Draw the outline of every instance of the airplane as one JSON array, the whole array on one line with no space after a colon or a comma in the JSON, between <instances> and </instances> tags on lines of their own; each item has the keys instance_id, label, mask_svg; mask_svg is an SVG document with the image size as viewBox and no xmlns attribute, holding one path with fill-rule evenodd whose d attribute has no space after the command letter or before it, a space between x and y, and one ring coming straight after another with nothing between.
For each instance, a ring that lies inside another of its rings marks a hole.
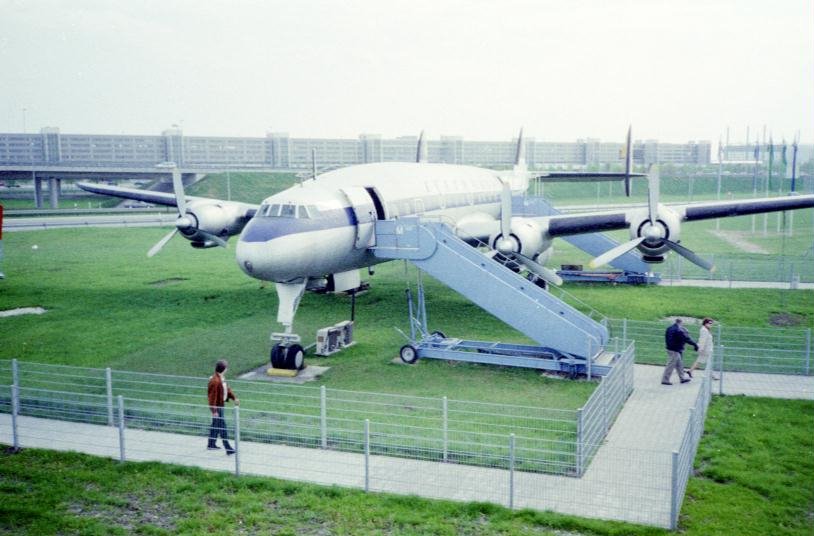
<instances>
[{"instance_id":1,"label":"airplane","mask_svg":"<svg viewBox=\"0 0 814 536\"><path fill-rule=\"evenodd\" d=\"M354 165L322 173L263 200L261 205L187 196L175 163L161 164L173 173L173 194L81 182L77 186L90 192L179 208L175 228L147 252L152 257L177 233L197 248L225 247L230 236L239 235L235 255L238 266L248 277L274 282L279 299L277 319L285 331L272 334L271 363L276 368L302 369L304 353L300 337L292 331L294 318L304 291L330 285L335 292L353 290L361 285L359 270L386 261L373 255L375 221L413 216L440 218L454 229L457 236L473 244L485 244L491 257L499 254L549 284L562 284L556 272L544 266L551 255L554 238L607 231L629 229L630 240L596 257L590 265L600 266L636 248L647 263L663 262L665 253L673 251L707 270L714 266L679 243L681 222L814 207L814 195L702 203L664 205L659 202L658 167L652 166L648 174L632 173L631 133L628 129L625 172L539 172L527 170L521 129L513 169L500 171L471 166L427 162L424 134L419 137L415 162L389 162ZM525 193L531 182L623 180L629 196L631 177L648 178L649 193L647 207L621 207L617 210L539 217L512 216L511 196Z\"/></svg>"}]
</instances>

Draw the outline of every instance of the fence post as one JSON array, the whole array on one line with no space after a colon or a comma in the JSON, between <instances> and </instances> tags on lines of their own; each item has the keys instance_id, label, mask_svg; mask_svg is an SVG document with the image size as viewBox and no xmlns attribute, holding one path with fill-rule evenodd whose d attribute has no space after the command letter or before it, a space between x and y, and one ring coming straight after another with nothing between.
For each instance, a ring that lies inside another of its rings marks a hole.
<instances>
[{"instance_id":1,"label":"fence post","mask_svg":"<svg viewBox=\"0 0 814 536\"><path fill-rule=\"evenodd\" d=\"M623 319L622 329L622 333L623 345L627 338L627 318Z\"/></svg>"},{"instance_id":2,"label":"fence post","mask_svg":"<svg viewBox=\"0 0 814 536\"><path fill-rule=\"evenodd\" d=\"M719 367L719 395L723 395L724 373L724 362L725 348L722 344L719 347L720 352Z\"/></svg>"},{"instance_id":3,"label":"fence post","mask_svg":"<svg viewBox=\"0 0 814 536\"><path fill-rule=\"evenodd\" d=\"M608 404L607 383L604 377L600 379L600 383L599 388L602 392L602 403L604 433L602 437L606 436L609 430L608 415Z\"/></svg>"},{"instance_id":4,"label":"fence post","mask_svg":"<svg viewBox=\"0 0 814 536\"><path fill-rule=\"evenodd\" d=\"M587 381L591 381L591 368L593 359L592 350L592 346L590 340L587 341L586 368Z\"/></svg>"},{"instance_id":5,"label":"fence post","mask_svg":"<svg viewBox=\"0 0 814 536\"><path fill-rule=\"evenodd\" d=\"M370 420L365 418L364 425L364 488L367 493L369 490L369 467L370 445Z\"/></svg>"},{"instance_id":6,"label":"fence post","mask_svg":"<svg viewBox=\"0 0 814 536\"><path fill-rule=\"evenodd\" d=\"M694 407L689 407L689 429L691 441L695 442L695 434L696 430L695 415Z\"/></svg>"},{"instance_id":7,"label":"fence post","mask_svg":"<svg viewBox=\"0 0 814 536\"><path fill-rule=\"evenodd\" d=\"M119 435L119 439L120 461L122 462L126 461L125 450L125 430L124 407L123 396L119 395L117 398L118 406L118 414L119 420L118 425Z\"/></svg>"},{"instance_id":8,"label":"fence post","mask_svg":"<svg viewBox=\"0 0 814 536\"><path fill-rule=\"evenodd\" d=\"M729 288L732 288L732 262L730 259L729 264Z\"/></svg>"},{"instance_id":9,"label":"fence post","mask_svg":"<svg viewBox=\"0 0 814 536\"><path fill-rule=\"evenodd\" d=\"M113 426L114 424L113 406L112 387L112 371L108 366L105 370L106 380L107 407L108 415L108 426Z\"/></svg>"},{"instance_id":10,"label":"fence post","mask_svg":"<svg viewBox=\"0 0 814 536\"><path fill-rule=\"evenodd\" d=\"M19 412L19 388L15 383L11 385L12 421L12 432L13 440L12 444L15 451L19 449L20 447L17 419Z\"/></svg>"},{"instance_id":11,"label":"fence post","mask_svg":"<svg viewBox=\"0 0 814 536\"><path fill-rule=\"evenodd\" d=\"M509 508L514 509L514 479L515 457L515 434L510 432L509 439Z\"/></svg>"},{"instance_id":12,"label":"fence post","mask_svg":"<svg viewBox=\"0 0 814 536\"><path fill-rule=\"evenodd\" d=\"M806 333L806 340L805 363L805 374L808 375L810 371L810 366L811 344L811 328L807 328Z\"/></svg>"},{"instance_id":13,"label":"fence post","mask_svg":"<svg viewBox=\"0 0 814 536\"><path fill-rule=\"evenodd\" d=\"M235 423L234 425L235 433L234 437L235 441L235 451L234 455L235 461L235 475L240 477L240 413L239 406L235 405L234 408L234 415Z\"/></svg>"},{"instance_id":14,"label":"fence post","mask_svg":"<svg viewBox=\"0 0 814 536\"><path fill-rule=\"evenodd\" d=\"M18 387L20 386L19 381L19 372L18 361L16 358L12 360L12 384Z\"/></svg>"},{"instance_id":15,"label":"fence post","mask_svg":"<svg viewBox=\"0 0 814 536\"><path fill-rule=\"evenodd\" d=\"M577 411L577 434L576 441L577 439L576 450L576 472L578 477L582 476L583 436L583 408L579 408Z\"/></svg>"},{"instance_id":16,"label":"fence post","mask_svg":"<svg viewBox=\"0 0 814 536\"><path fill-rule=\"evenodd\" d=\"M320 388L320 418L321 440L321 445L323 449L327 449L328 444L327 437L327 399L326 388L323 384Z\"/></svg>"},{"instance_id":17,"label":"fence post","mask_svg":"<svg viewBox=\"0 0 814 536\"><path fill-rule=\"evenodd\" d=\"M443 418L443 462L448 462L448 399L445 395L442 400Z\"/></svg>"},{"instance_id":18,"label":"fence post","mask_svg":"<svg viewBox=\"0 0 814 536\"><path fill-rule=\"evenodd\" d=\"M679 455L678 451L672 451L672 458L671 493L670 518L670 529L674 531L677 527L678 513L678 461Z\"/></svg>"}]
</instances>

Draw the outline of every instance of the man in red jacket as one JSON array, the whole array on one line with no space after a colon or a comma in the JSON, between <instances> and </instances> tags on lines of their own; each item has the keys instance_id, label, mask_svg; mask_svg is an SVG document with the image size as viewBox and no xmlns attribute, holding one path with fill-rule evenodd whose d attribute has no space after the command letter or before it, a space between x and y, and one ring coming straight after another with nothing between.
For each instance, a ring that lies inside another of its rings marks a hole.
<instances>
[{"instance_id":1,"label":"man in red jacket","mask_svg":"<svg viewBox=\"0 0 814 536\"><path fill-rule=\"evenodd\" d=\"M229 364L224 360L220 360L216 363L215 372L210 379L208 385L208 401L212 415L212 421L209 432L208 449L213 450L220 449L216 444L217 437L220 436L227 455L232 455L235 451L229 443L226 425L224 417L224 405L227 400L234 400L235 405L239 405L239 401L227 384L225 378L225 373Z\"/></svg>"}]
</instances>

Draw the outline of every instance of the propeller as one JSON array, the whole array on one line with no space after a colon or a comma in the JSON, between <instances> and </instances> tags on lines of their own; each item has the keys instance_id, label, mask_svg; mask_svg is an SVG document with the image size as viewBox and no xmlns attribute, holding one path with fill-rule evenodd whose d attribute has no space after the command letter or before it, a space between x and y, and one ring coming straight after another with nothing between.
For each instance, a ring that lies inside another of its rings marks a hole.
<instances>
[{"instance_id":1,"label":"propeller","mask_svg":"<svg viewBox=\"0 0 814 536\"><path fill-rule=\"evenodd\" d=\"M607 264L635 248L645 240L645 237L637 237L637 238L621 244L609 250L593 259L589 262L589 267L594 268Z\"/></svg>"},{"instance_id":2,"label":"propeller","mask_svg":"<svg viewBox=\"0 0 814 536\"><path fill-rule=\"evenodd\" d=\"M631 178L630 174L632 169L632 161L633 155L631 137L632 139L632 127L630 125L627 133L626 144L625 167L625 175L624 179L625 193L627 197L630 197L631 191Z\"/></svg>"},{"instance_id":3,"label":"propeller","mask_svg":"<svg viewBox=\"0 0 814 536\"><path fill-rule=\"evenodd\" d=\"M556 286L560 286L563 282L559 275L553 270L544 266L530 258L518 253L513 253L512 255L516 261L524 265L528 270L547 282Z\"/></svg>"},{"instance_id":4,"label":"propeller","mask_svg":"<svg viewBox=\"0 0 814 536\"><path fill-rule=\"evenodd\" d=\"M665 240L666 244L669 248L693 263L711 272L714 272L716 268L712 263L702 258L690 250L673 241Z\"/></svg>"},{"instance_id":5,"label":"propeller","mask_svg":"<svg viewBox=\"0 0 814 536\"><path fill-rule=\"evenodd\" d=\"M555 271L545 267L531 258L514 251L515 243L511 236L512 203L511 188L509 182L503 182L501 194L501 204L500 235L493 245L495 248L486 255L493 259L498 253L507 259L523 266L530 272L549 283L559 286L562 284L562 279L557 275Z\"/></svg>"},{"instance_id":6,"label":"propeller","mask_svg":"<svg viewBox=\"0 0 814 536\"><path fill-rule=\"evenodd\" d=\"M500 235L493 245L498 251L504 254L510 253L513 249L514 244L511 238L512 199L510 185L507 181L502 183L501 201Z\"/></svg>"},{"instance_id":7,"label":"propeller","mask_svg":"<svg viewBox=\"0 0 814 536\"><path fill-rule=\"evenodd\" d=\"M663 235L662 229L664 224L659 221L659 173L658 166L652 165L648 174L648 220L646 225L640 226L641 235L629 241L614 247L590 261L589 266L593 268L609 263L630 251L642 245L655 249L665 246L700 267L712 272L716 269L712 263L702 258L690 250Z\"/></svg>"},{"instance_id":8,"label":"propeller","mask_svg":"<svg viewBox=\"0 0 814 536\"><path fill-rule=\"evenodd\" d=\"M180 172L174 163L166 163L158 167L171 168L173 189L179 214L179 216L175 223L176 228L166 235L148 251L147 256L152 257L158 253L174 236L180 232L187 231L194 228L196 233L204 236L206 240L210 240L218 245L225 248L228 244L223 239L216 235L201 230L196 228L194 217L190 217L187 213L187 207L186 198L183 186L182 177Z\"/></svg>"}]
</instances>

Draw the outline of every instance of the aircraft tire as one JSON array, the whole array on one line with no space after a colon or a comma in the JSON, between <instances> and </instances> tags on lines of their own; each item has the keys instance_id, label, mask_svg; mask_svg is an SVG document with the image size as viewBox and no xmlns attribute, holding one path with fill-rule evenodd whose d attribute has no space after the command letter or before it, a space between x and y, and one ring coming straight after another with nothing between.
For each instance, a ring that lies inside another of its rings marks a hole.
<instances>
[{"instance_id":1,"label":"aircraft tire","mask_svg":"<svg viewBox=\"0 0 814 536\"><path fill-rule=\"evenodd\" d=\"M276 344L272 346L270 354L270 362L272 367L279 369L286 368L284 363L285 359L285 347L279 344Z\"/></svg>"},{"instance_id":2,"label":"aircraft tire","mask_svg":"<svg viewBox=\"0 0 814 536\"><path fill-rule=\"evenodd\" d=\"M285 349L285 366L284 368L292 370L300 370L304 368L304 350L302 346L298 344L293 344Z\"/></svg>"},{"instance_id":3,"label":"aircraft tire","mask_svg":"<svg viewBox=\"0 0 814 536\"><path fill-rule=\"evenodd\" d=\"M410 364L414 364L418 360L418 356L417 349L413 346L408 344L401 347L399 354L400 359L405 363Z\"/></svg>"}]
</instances>

